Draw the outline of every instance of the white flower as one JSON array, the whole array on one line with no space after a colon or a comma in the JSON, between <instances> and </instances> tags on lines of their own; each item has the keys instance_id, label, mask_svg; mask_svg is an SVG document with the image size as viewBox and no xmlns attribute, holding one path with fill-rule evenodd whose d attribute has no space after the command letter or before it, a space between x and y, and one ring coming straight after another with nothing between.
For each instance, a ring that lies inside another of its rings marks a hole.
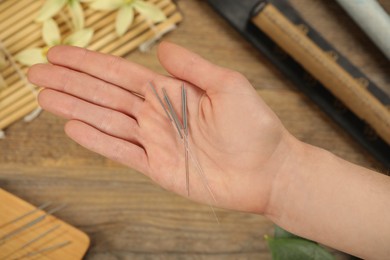
<instances>
[{"instance_id":1,"label":"white flower","mask_svg":"<svg viewBox=\"0 0 390 260\"><path fill-rule=\"evenodd\" d=\"M86 1L91 2L90 7L96 10L105 10L109 11L114 10L118 10L116 18L116 31L119 36L124 35L133 22L134 18L134 10L144 16L148 19L155 23L160 22L166 19L166 17L164 13L161 9L154 5L146 2L142 0L88 0Z\"/></svg>"},{"instance_id":2,"label":"white flower","mask_svg":"<svg viewBox=\"0 0 390 260\"><path fill-rule=\"evenodd\" d=\"M53 17L55 15L66 5L69 10L69 12L72 18L73 30L79 30L83 29L84 25L84 15L82 7L80 3L87 0L46 0L46 1L40 10L37 18L36 19L37 21L42 22Z\"/></svg>"},{"instance_id":3,"label":"white flower","mask_svg":"<svg viewBox=\"0 0 390 260\"><path fill-rule=\"evenodd\" d=\"M92 38L93 34L93 29L85 29L79 30L73 33L61 41L61 37L60 32L58 26L53 19L49 19L44 21L43 26L43 39L46 44L45 48L33 48L24 50L17 54L14 58L20 63L29 66L39 63L46 63L47 61L46 55L48 50L53 46L61 44L65 44L70 45L81 47L86 47L89 43Z\"/></svg>"}]
</instances>

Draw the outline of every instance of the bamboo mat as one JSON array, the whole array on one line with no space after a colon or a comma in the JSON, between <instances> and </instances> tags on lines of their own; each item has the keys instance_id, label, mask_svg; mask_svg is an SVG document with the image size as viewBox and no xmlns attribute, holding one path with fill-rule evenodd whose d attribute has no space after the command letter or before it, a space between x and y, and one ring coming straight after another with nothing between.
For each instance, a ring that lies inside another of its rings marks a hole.
<instances>
[{"instance_id":1,"label":"bamboo mat","mask_svg":"<svg viewBox=\"0 0 390 260\"><path fill-rule=\"evenodd\" d=\"M5 236L27 224L45 213L41 210L32 211L38 208L1 189L0 190L0 255L0 259L54 259L58 260L67 259L82 259L88 248L90 241L87 235L79 230L51 215L47 215L42 221L18 234L9 238L4 243L1 239ZM14 221L23 216L27 215L18 221ZM56 244L59 247L55 248Z\"/></svg>"},{"instance_id":2,"label":"bamboo mat","mask_svg":"<svg viewBox=\"0 0 390 260\"><path fill-rule=\"evenodd\" d=\"M149 42L157 39L167 32L175 29L176 25L183 19L175 4L170 0L148 0L162 9L167 16L167 20L155 25L151 24L138 14L136 16L132 25L125 35L119 38L115 32L115 23L116 11L111 12L97 11L90 9L85 5L84 13L85 17L85 27L94 29L94 35L88 47L88 49L119 56L123 56L141 45L145 45ZM27 48L38 47L44 47L45 45L42 39L41 31L42 25L34 21L44 1L42 0L4 0L0 2L0 40L6 51L12 56ZM6 127L22 118L29 119L25 117L39 111L39 107L36 100L38 88L27 83L25 76L28 67L18 65L20 69L20 74L10 63L4 68L0 70L1 75L6 79L7 87L0 89L0 135ZM62 38L66 37L71 32L62 16L58 15L54 17L60 27Z\"/></svg>"}]
</instances>

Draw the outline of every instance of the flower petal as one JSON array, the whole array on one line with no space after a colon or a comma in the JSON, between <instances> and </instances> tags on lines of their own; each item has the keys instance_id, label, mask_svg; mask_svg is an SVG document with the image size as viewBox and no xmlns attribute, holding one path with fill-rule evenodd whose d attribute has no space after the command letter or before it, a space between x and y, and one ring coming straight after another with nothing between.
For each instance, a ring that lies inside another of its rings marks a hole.
<instances>
[{"instance_id":1,"label":"flower petal","mask_svg":"<svg viewBox=\"0 0 390 260\"><path fill-rule=\"evenodd\" d=\"M97 0L93 2L90 5L91 8L97 10L105 10L109 11L114 10L120 8L123 4L124 3L123 0Z\"/></svg>"},{"instance_id":2,"label":"flower petal","mask_svg":"<svg viewBox=\"0 0 390 260\"><path fill-rule=\"evenodd\" d=\"M35 19L40 22L41 22L45 20L54 16L65 4L67 0L46 0L46 1L40 10L37 18Z\"/></svg>"},{"instance_id":3,"label":"flower petal","mask_svg":"<svg viewBox=\"0 0 390 260\"><path fill-rule=\"evenodd\" d=\"M142 15L154 22L160 22L164 20L166 20L166 16L162 10L156 6L152 4L143 1L137 0L133 3L134 8Z\"/></svg>"},{"instance_id":4,"label":"flower petal","mask_svg":"<svg viewBox=\"0 0 390 260\"><path fill-rule=\"evenodd\" d=\"M79 1L71 1L69 5L69 9L72 19L73 26L76 31L83 29L84 25L84 15L82 7Z\"/></svg>"},{"instance_id":5,"label":"flower petal","mask_svg":"<svg viewBox=\"0 0 390 260\"><path fill-rule=\"evenodd\" d=\"M15 56L16 61L17 61L22 64L27 66L31 66L38 63L46 63L47 61L46 57L43 53L43 49L39 48L31 48L33 49L28 49L23 51L19 53Z\"/></svg>"},{"instance_id":6,"label":"flower petal","mask_svg":"<svg viewBox=\"0 0 390 260\"><path fill-rule=\"evenodd\" d=\"M122 6L119 10L116 19L116 31L118 35L119 36L123 36L131 25L133 21L134 17L134 12L133 7L129 5L124 5L126 6Z\"/></svg>"},{"instance_id":7,"label":"flower petal","mask_svg":"<svg viewBox=\"0 0 390 260\"><path fill-rule=\"evenodd\" d=\"M45 42L48 46L51 46L56 45L60 43L61 39L59 28L56 22L52 19L49 19L45 21L44 20L42 34L43 34L43 38Z\"/></svg>"},{"instance_id":8,"label":"flower petal","mask_svg":"<svg viewBox=\"0 0 390 260\"><path fill-rule=\"evenodd\" d=\"M92 29L83 29L78 31L77 31L68 36L64 41L64 43L70 45L80 47L86 47L90 42L93 36L93 32L94 33Z\"/></svg>"}]
</instances>

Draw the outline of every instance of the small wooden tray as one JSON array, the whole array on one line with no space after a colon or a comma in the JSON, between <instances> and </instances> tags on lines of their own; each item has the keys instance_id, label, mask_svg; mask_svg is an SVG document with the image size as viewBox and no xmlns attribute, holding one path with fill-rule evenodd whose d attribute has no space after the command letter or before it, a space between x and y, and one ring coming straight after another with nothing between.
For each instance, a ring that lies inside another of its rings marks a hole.
<instances>
[{"instance_id":1,"label":"small wooden tray","mask_svg":"<svg viewBox=\"0 0 390 260\"><path fill-rule=\"evenodd\" d=\"M81 231L57 218L51 215L47 215L42 221L11 238L4 243L0 242L0 259L24 259L27 255L40 250L69 241L66 245L55 250L50 250L31 256L31 259L54 259L58 260L65 259L82 259L88 248L90 241L88 236ZM0 188L0 239L11 232L32 221L45 213L44 211L38 210L18 221L12 223L12 221L25 214L33 211L36 207L5 191ZM21 247L54 227L58 227L52 232L26 247L20 250ZM49 205L48 210L54 208L59 205Z\"/></svg>"},{"instance_id":2,"label":"small wooden tray","mask_svg":"<svg viewBox=\"0 0 390 260\"><path fill-rule=\"evenodd\" d=\"M85 27L94 29L94 35L88 49L119 56L123 56L138 47L142 44L156 38L160 37L165 33L175 28L175 25L182 21L182 16L175 5L172 0L146 0L161 8L166 15L168 19L160 23L153 25L146 21L144 17L136 15L133 23L125 35L118 37L115 32L115 19L117 11L108 12L91 10L86 4L84 9L85 21ZM35 47L45 47L41 34L42 24L34 22L40 8L45 0L5 0L0 2L0 38L6 50L13 56L25 49ZM0 71L5 80L8 85L5 89L0 89L0 131L16 121L24 117L33 111L38 108L34 86L28 86L25 78L24 81L11 65ZM58 22L63 38L70 34L70 30L62 16L58 15L54 18ZM27 67L21 67L24 78L27 71Z\"/></svg>"}]
</instances>

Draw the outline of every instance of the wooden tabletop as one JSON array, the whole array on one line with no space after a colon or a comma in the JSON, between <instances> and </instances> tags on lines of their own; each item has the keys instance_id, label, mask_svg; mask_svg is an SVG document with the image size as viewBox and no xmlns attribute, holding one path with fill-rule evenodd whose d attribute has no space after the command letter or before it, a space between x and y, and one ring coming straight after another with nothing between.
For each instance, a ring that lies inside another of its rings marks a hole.
<instances>
[{"instance_id":1,"label":"wooden tabletop","mask_svg":"<svg viewBox=\"0 0 390 260\"><path fill-rule=\"evenodd\" d=\"M271 259L270 254L263 236L272 233L273 227L271 222L262 216L222 210L216 210L221 223L217 224L209 207L194 203L162 189L141 174L86 150L66 137L63 130L64 120L45 112L31 123L18 122L7 129L5 140L0 140L0 187L36 205L49 201L69 204L66 208L55 215L86 232L91 237L91 247L85 259ZM198 53L215 63L241 72L248 77L261 96L277 114L288 129L301 140L325 148L345 159L364 166L377 169L381 166L350 137L292 85L263 55L259 53L210 8L204 0L180 0L179 4L185 19L178 29L165 37ZM316 0L293 0L293 4L310 23L315 28L343 54L386 91L390 93L388 63L384 57L334 1ZM156 58L156 47L148 53L132 52L127 58L160 72L164 73ZM390 2L382 0L386 9L390 11Z\"/></svg>"}]
</instances>

